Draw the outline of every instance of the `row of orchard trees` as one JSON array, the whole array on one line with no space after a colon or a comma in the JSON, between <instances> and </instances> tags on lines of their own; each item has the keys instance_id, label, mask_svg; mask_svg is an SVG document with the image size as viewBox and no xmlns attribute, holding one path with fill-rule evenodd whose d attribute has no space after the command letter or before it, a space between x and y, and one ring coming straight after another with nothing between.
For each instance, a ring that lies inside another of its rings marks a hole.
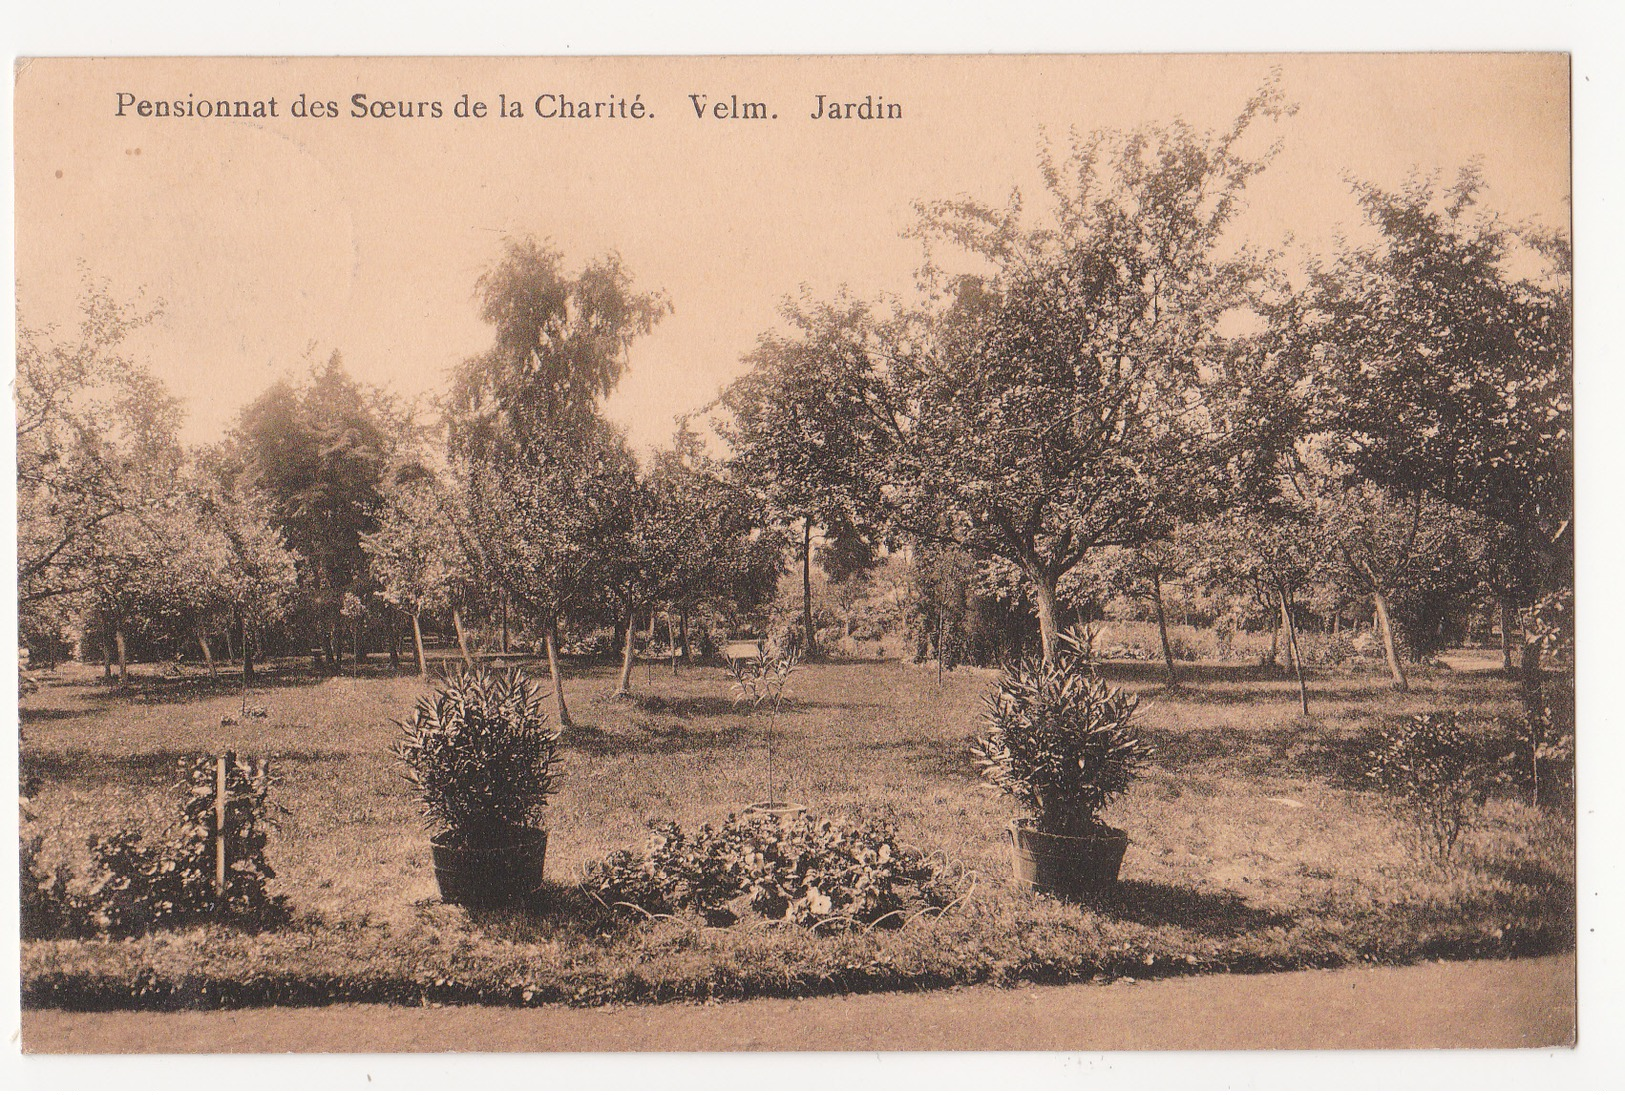
<instances>
[{"instance_id":1,"label":"row of orchard trees","mask_svg":"<svg viewBox=\"0 0 1625 1095\"><path fill-rule=\"evenodd\" d=\"M120 347L152 314L120 307L93 285L77 337L22 328L19 349L19 581L25 633L51 634L75 618L117 650L131 627L218 644L246 663L269 644L335 663L382 633L392 645L406 621L421 644L422 618L519 617L550 655L561 722L569 722L557 657L565 631L614 622L624 638L621 689L629 687L636 619L658 606L680 618L711 601L756 606L770 599L787 552L801 560L802 642L811 645L815 529L829 570L861 570L882 544L969 558L1033 606L1044 656L1052 656L1069 594L1094 570L1157 601L1169 576L1251 597L1281 616L1292 656L1294 607L1312 586L1372 605L1397 687L1406 687L1402 648L1422 649L1466 586L1516 608L1540 602L1572 582L1572 371L1568 243L1563 237L1501 222L1477 203L1484 184L1470 168L1446 188L1424 177L1395 192L1356 183L1367 231L1300 267L1237 242L1234 227L1249 185L1275 153L1259 134L1291 108L1267 85L1222 132L1173 125L1075 136L1063 154L1042 156L1045 209L957 200L921 205L917 234L926 249L918 298L801 297L746 358L747 372L721 395L713 422L731 454L714 460L685 423L670 449L642 465L601 411L635 343L668 311L664 297L638 289L613 255L572 271L548 245L515 239L475 289L492 344L458 365L433 431L328 360L303 385L277 384L246 409L222 446L189 454L176 443L177 405ZM1528 644L1522 665L1537 675L1540 646Z\"/></svg>"},{"instance_id":2,"label":"row of orchard trees","mask_svg":"<svg viewBox=\"0 0 1625 1095\"><path fill-rule=\"evenodd\" d=\"M966 552L993 573L1014 572L1037 615L1044 657L1053 655L1067 588L1111 552L1116 582L1156 597L1169 575L1252 595L1282 615L1293 650L1294 603L1310 585L1330 583L1373 606L1396 687L1407 687L1401 650L1422 647L1464 582L1510 606L1529 606L1572 582L1572 371L1568 242L1560 235L1505 223L1478 205L1484 182L1470 166L1449 186L1418 177L1396 192L1354 182L1367 231L1297 268L1231 238L1249 184L1276 152L1258 132L1292 110L1271 84L1222 132L1200 132L1183 124L1073 137L1066 155L1041 157L1048 212L1035 218L1019 193L1001 207L963 199L921 205L917 233L926 245L922 300L801 297L785 306L791 333L762 339L747 374L726 392L718 424L771 504L812 524L863 529L872 539ZM1538 674L1539 645L1525 647L1524 668Z\"/></svg>"},{"instance_id":3,"label":"row of orchard trees","mask_svg":"<svg viewBox=\"0 0 1625 1095\"><path fill-rule=\"evenodd\" d=\"M626 637L620 689L628 689L637 613L659 606L681 621L707 606L747 612L772 595L784 549L687 426L643 468L598 410L623 370L626 351L666 310L660 298L637 292L613 257L570 274L558 254L530 240L516 240L476 289L495 336L490 350L461 364L436 430L422 427L386 395L354 383L335 354L300 384L278 382L243 410L222 444L188 452L178 443L179 406L125 350L127 337L158 315L117 304L102 284L89 283L78 337L23 327L19 344L19 575L22 634L42 647L76 631L127 674L127 639L139 637L147 651L194 647L212 664L218 651L241 658L246 684L263 653L307 653L326 666L386 645L397 660L402 626L409 628L423 672L423 620L450 618L466 657L465 613L527 627L540 636L551 661L560 720L569 721L557 660L562 627L584 630L616 621Z\"/></svg>"}]
</instances>

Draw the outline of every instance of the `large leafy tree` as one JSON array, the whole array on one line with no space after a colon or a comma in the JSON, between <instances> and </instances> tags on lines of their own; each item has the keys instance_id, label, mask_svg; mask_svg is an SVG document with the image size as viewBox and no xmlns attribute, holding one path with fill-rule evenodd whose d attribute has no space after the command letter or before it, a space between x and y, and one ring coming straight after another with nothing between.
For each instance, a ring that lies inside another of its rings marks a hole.
<instances>
[{"instance_id":1,"label":"large leafy tree","mask_svg":"<svg viewBox=\"0 0 1625 1095\"><path fill-rule=\"evenodd\" d=\"M493 343L485 352L462 363L454 373L450 404L453 447L463 454L485 458L501 455L523 459L532 448L554 446L573 429L591 430L589 420L598 415L600 401L614 390L626 367L628 349L637 338L648 333L670 308L662 294L639 291L617 255L602 256L572 274L557 249L530 236L506 240L502 256L475 284L481 318L493 328Z\"/></svg>"},{"instance_id":2,"label":"large leafy tree","mask_svg":"<svg viewBox=\"0 0 1625 1095\"><path fill-rule=\"evenodd\" d=\"M1479 206L1485 183L1476 166L1468 166L1449 187L1421 177L1396 190L1355 183L1373 239L1348 243L1312 279L1306 335L1319 366L1317 424L1337 442L1337 456L1354 478L1375 484L1405 507L1423 495L1501 523L1517 546L1506 558L1521 561L1525 573L1502 584L1540 592L1567 583L1572 565L1573 431L1572 310L1568 243L1561 234L1512 227ZM1537 642L1525 648L1525 668L1538 670Z\"/></svg>"},{"instance_id":3,"label":"large leafy tree","mask_svg":"<svg viewBox=\"0 0 1625 1095\"><path fill-rule=\"evenodd\" d=\"M813 527L821 526L847 548L857 543L872 549L877 535L867 519L874 509L863 462L869 415L865 384L873 325L868 304L844 294L834 301L786 300L781 311L787 330L763 334L745 361L750 369L724 391L717 426L732 449L731 478L753 493L779 529L796 535L801 566L803 650L810 656L816 652L812 602Z\"/></svg>"},{"instance_id":4,"label":"large leafy tree","mask_svg":"<svg viewBox=\"0 0 1625 1095\"><path fill-rule=\"evenodd\" d=\"M625 542L626 510L636 469L625 443L601 418L599 402L612 391L626 367L626 356L635 338L648 333L669 308L662 295L637 290L617 255L604 256L571 273L558 250L533 238L508 239L500 259L475 284L481 317L494 328L491 347L457 367L447 408L451 452L466 481L470 535L481 571L539 626L545 637L560 724L570 723L557 652L561 617L596 610L613 578L613 545Z\"/></svg>"},{"instance_id":5,"label":"large leafy tree","mask_svg":"<svg viewBox=\"0 0 1625 1095\"><path fill-rule=\"evenodd\" d=\"M1052 658L1061 624L1056 584L1095 547L1141 543L1165 528L1167 517L1213 501L1219 460L1202 392L1222 358L1221 317L1245 306L1259 270L1250 255L1221 253L1222 236L1240 206L1245 187L1273 151L1244 152L1255 122L1287 110L1274 89L1265 88L1223 133L1199 132L1181 123L1127 132L1102 131L1075 139L1066 158L1041 160L1053 215L1032 226L1018 194L1002 209L969 200L923 206L919 231L929 247L924 279L932 294L929 308L872 324L848 322L838 352L826 352L821 387L857 424L856 460L832 480L902 537L963 546L982 558L999 558L1019 569L1037 609L1045 658ZM959 268L942 258L943 243Z\"/></svg>"},{"instance_id":6,"label":"large leafy tree","mask_svg":"<svg viewBox=\"0 0 1625 1095\"><path fill-rule=\"evenodd\" d=\"M16 400L18 597L21 629L26 635L37 623L52 639L66 609L105 588L111 561L143 554L142 512L160 503L171 488L181 456L176 439L181 406L127 349L128 338L160 316L160 309L117 301L106 282L84 275L78 329L70 333L54 327L33 327L18 316Z\"/></svg>"},{"instance_id":7,"label":"large leafy tree","mask_svg":"<svg viewBox=\"0 0 1625 1095\"><path fill-rule=\"evenodd\" d=\"M341 656L345 594L355 598L369 592L370 576L361 537L373 531L387 477L401 468L399 456L411 448L411 420L386 395L357 383L346 371L336 351L300 385L280 380L244 409L229 438L227 459L243 489L270 500L277 527L299 558L304 629L329 662L336 665Z\"/></svg>"}]
</instances>

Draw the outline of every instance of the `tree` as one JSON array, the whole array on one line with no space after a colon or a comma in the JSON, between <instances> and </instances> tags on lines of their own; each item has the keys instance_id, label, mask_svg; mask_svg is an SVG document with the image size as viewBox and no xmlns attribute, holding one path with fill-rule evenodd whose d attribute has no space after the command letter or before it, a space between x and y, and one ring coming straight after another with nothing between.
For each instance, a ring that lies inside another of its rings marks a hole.
<instances>
[{"instance_id":1,"label":"tree","mask_svg":"<svg viewBox=\"0 0 1625 1095\"><path fill-rule=\"evenodd\" d=\"M687 617L709 601L731 601L735 609L753 610L771 598L772 583L781 573L784 541L768 527L758 498L730 478L728 466L709 455L700 436L685 418L679 421L670 446L656 453L643 480L645 505L638 516L632 557L637 560L645 597L678 614L682 647L687 647ZM672 647L674 669L680 640L675 634Z\"/></svg>"},{"instance_id":2,"label":"tree","mask_svg":"<svg viewBox=\"0 0 1625 1095\"><path fill-rule=\"evenodd\" d=\"M521 450L540 437L555 442L562 431L597 413L599 401L611 394L625 370L627 353L635 339L648 333L671 308L662 294L637 291L619 256L612 253L590 262L574 275L565 272L563 254L532 236L506 239L501 259L475 283L481 319L493 328L493 346L455 371L451 396L455 447L466 454Z\"/></svg>"},{"instance_id":3,"label":"tree","mask_svg":"<svg viewBox=\"0 0 1625 1095\"><path fill-rule=\"evenodd\" d=\"M305 385L279 381L243 410L229 440L227 460L243 487L272 501L277 527L299 557L307 635L335 667L342 657L342 613L346 594L365 595L369 578L361 537L373 531L388 474L417 474L404 468L399 457L415 436L411 420L383 393L363 387L349 376L337 351L323 364L313 367Z\"/></svg>"},{"instance_id":4,"label":"tree","mask_svg":"<svg viewBox=\"0 0 1625 1095\"><path fill-rule=\"evenodd\" d=\"M148 309L115 300L107 283L82 271L79 327L73 336L52 327L31 327L18 315L16 398L18 595L21 630L26 634L36 622L61 618L61 605L92 593L97 583L97 555L104 564L114 541L127 540L133 529L128 517L161 495L179 456L175 435L180 419L180 405L143 366L127 355L126 340L161 316L161 304ZM118 533L103 528L114 522L126 526Z\"/></svg>"},{"instance_id":5,"label":"tree","mask_svg":"<svg viewBox=\"0 0 1625 1095\"><path fill-rule=\"evenodd\" d=\"M1027 227L1019 193L1002 209L969 200L923 206L919 233L929 245L923 279L932 293L928 309L876 323L851 322L818 379L827 401L851 410L858 436L855 461L827 479L902 538L961 545L981 558L1001 558L1019 568L1036 605L1045 659L1053 657L1060 627L1057 583L1096 546L1138 544L1156 535L1167 514L1195 509L1197 495L1212 492L1216 461L1201 395L1210 366L1221 358L1220 318L1243 305L1259 270L1249 255L1221 258L1219 244L1249 181L1273 154L1243 155L1243 141L1255 121L1287 111L1275 89L1265 88L1224 133L1199 133L1182 123L1125 133L1103 131L1074 140L1066 161L1040 160L1055 214L1037 227ZM930 244L946 240L969 266L956 274L939 266Z\"/></svg>"},{"instance_id":6,"label":"tree","mask_svg":"<svg viewBox=\"0 0 1625 1095\"><path fill-rule=\"evenodd\" d=\"M1160 643L1168 675L1169 689L1178 689L1179 681L1168 632L1164 591L1165 584L1177 578L1181 570L1182 559L1173 537L1149 541L1133 547L1104 549L1094 562L1100 573L1100 578L1107 588L1150 603L1158 626Z\"/></svg>"},{"instance_id":7,"label":"tree","mask_svg":"<svg viewBox=\"0 0 1625 1095\"><path fill-rule=\"evenodd\" d=\"M1325 566L1326 551L1311 507L1280 500L1270 504L1236 508L1192 530L1187 540L1192 572L1210 584L1249 592L1258 604L1278 614L1299 689L1302 714L1309 715L1307 683L1297 636L1295 610L1298 598Z\"/></svg>"},{"instance_id":8,"label":"tree","mask_svg":"<svg viewBox=\"0 0 1625 1095\"><path fill-rule=\"evenodd\" d=\"M816 633L812 605L813 526L835 531L848 541L870 542L862 499L865 480L859 469L866 415L861 386L870 320L867 304L844 295L833 303L785 300L780 312L792 332L762 334L753 352L744 359L750 370L726 389L720 402L725 415L716 425L733 450L732 478L754 493L783 529L797 528L801 568L803 655L816 655Z\"/></svg>"},{"instance_id":9,"label":"tree","mask_svg":"<svg viewBox=\"0 0 1625 1095\"><path fill-rule=\"evenodd\" d=\"M649 332L669 308L662 295L637 291L617 255L604 256L571 275L557 250L530 237L506 240L502 258L475 284L481 317L493 327L493 346L457 367L447 410L450 449L467 482L471 528L481 570L543 629L560 725L570 725L557 651L561 615L589 604L605 587L604 548L617 541L624 519L610 499L625 499L626 474L635 468L623 441L600 419L597 403L613 389L626 367L626 353L636 338Z\"/></svg>"},{"instance_id":10,"label":"tree","mask_svg":"<svg viewBox=\"0 0 1625 1095\"><path fill-rule=\"evenodd\" d=\"M299 592L298 556L290 550L276 525L273 503L242 485L229 483L198 491L195 503L205 535L200 542L206 545L208 604L222 609L237 633L245 688L255 683L254 652L266 627L286 620ZM212 661L204 629L199 632L206 659Z\"/></svg>"},{"instance_id":11,"label":"tree","mask_svg":"<svg viewBox=\"0 0 1625 1095\"><path fill-rule=\"evenodd\" d=\"M1540 593L1566 584L1572 569L1573 401L1571 264L1568 241L1562 234L1509 226L1478 206L1486 182L1472 163L1445 189L1432 177L1416 177L1397 192L1356 181L1353 185L1376 239L1368 243L1349 243L1313 274L1308 330L1321 373L1317 388L1319 425L1338 442L1338 460L1406 506L1422 494L1501 523L1517 542L1526 573L1515 584ZM1526 686L1538 688L1540 643L1525 644Z\"/></svg>"},{"instance_id":12,"label":"tree","mask_svg":"<svg viewBox=\"0 0 1625 1095\"><path fill-rule=\"evenodd\" d=\"M455 519L443 491L430 479L416 479L388 490L374 532L361 535L361 543L383 599L411 619L417 666L420 676L427 676L421 621L423 614L451 607L454 585L466 569Z\"/></svg>"}]
</instances>

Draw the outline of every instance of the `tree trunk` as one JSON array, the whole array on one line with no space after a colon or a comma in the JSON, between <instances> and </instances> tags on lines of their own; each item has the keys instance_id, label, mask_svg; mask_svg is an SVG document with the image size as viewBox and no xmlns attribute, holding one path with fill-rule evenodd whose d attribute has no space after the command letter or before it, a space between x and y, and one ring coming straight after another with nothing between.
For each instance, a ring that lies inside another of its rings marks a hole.
<instances>
[{"instance_id":1,"label":"tree trunk","mask_svg":"<svg viewBox=\"0 0 1625 1095\"><path fill-rule=\"evenodd\" d=\"M803 618L804 644L803 655L808 659L816 654L816 642L811 597L810 564L811 556L811 516L804 518L803 559L802 577L803 581Z\"/></svg>"},{"instance_id":2,"label":"tree trunk","mask_svg":"<svg viewBox=\"0 0 1625 1095\"><path fill-rule=\"evenodd\" d=\"M1282 621L1288 639L1288 650L1299 687L1301 711L1306 717L1309 713L1307 687L1296 635L1295 622L1291 613L1289 601L1284 585L1277 583Z\"/></svg>"},{"instance_id":3,"label":"tree trunk","mask_svg":"<svg viewBox=\"0 0 1625 1095\"><path fill-rule=\"evenodd\" d=\"M1029 569L1027 575L1032 584L1039 622L1043 663L1047 665L1053 664L1056 655L1060 630L1058 596L1056 590L1056 580L1043 573Z\"/></svg>"},{"instance_id":4,"label":"tree trunk","mask_svg":"<svg viewBox=\"0 0 1625 1095\"><path fill-rule=\"evenodd\" d=\"M685 662L692 667L694 663L692 649L690 643L688 620L688 610L685 608L680 611L679 619L680 637Z\"/></svg>"},{"instance_id":5,"label":"tree trunk","mask_svg":"<svg viewBox=\"0 0 1625 1095\"><path fill-rule=\"evenodd\" d=\"M1409 687L1407 678L1398 655L1389 609L1385 595L1380 589L1373 588L1373 597L1375 612L1375 622L1381 634L1386 659L1395 689L1401 692L1408 692Z\"/></svg>"},{"instance_id":6,"label":"tree trunk","mask_svg":"<svg viewBox=\"0 0 1625 1095\"><path fill-rule=\"evenodd\" d=\"M561 729L573 726L566 703L557 650L558 642L557 623L556 619L550 619L546 631L545 644L555 701L556 715Z\"/></svg>"},{"instance_id":7,"label":"tree trunk","mask_svg":"<svg viewBox=\"0 0 1625 1095\"><path fill-rule=\"evenodd\" d=\"M426 679L428 675L420 622L420 613L414 611L411 616L414 640L414 645L419 676Z\"/></svg>"},{"instance_id":8,"label":"tree trunk","mask_svg":"<svg viewBox=\"0 0 1625 1095\"><path fill-rule=\"evenodd\" d=\"M112 670L113 646L111 630L105 627L102 642L104 666L104 680L110 681L113 675Z\"/></svg>"},{"instance_id":9,"label":"tree trunk","mask_svg":"<svg viewBox=\"0 0 1625 1095\"><path fill-rule=\"evenodd\" d=\"M1520 662L1520 682L1526 709L1532 716L1539 717L1542 707L1543 672L1542 667L1542 643L1539 639L1526 640L1522 644Z\"/></svg>"},{"instance_id":10,"label":"tree trunk","mask_svg":"<svg viewBox=\"0 0 1625 1095\"><path fill-rule=\"evenodd\" d=\"M626 696L631 694L631 678L635 661L635 608L629 601L625 616L626 633L623 650L621 673L615 695Z\"/></svg>"},{"instance_id":11,"label":"tree trunk","mask_svg":"<svg viewBox=\"0 0 1625 1095\"><path fill-rule=\"evenodd\" d=\"M1503 672L1510 674L1513 669L1512 640L1511 636L1513 612L1507 599L1503 598L1499 602L1499 609L1502 653L1502 666Z\"/></svg>"},{"instance_id":12,"label":"tree trunk","mask_svg":"<svg viewBox=\"0 0 1625 1095\"><path fill-rule=\"evenodd\" d=\"M460 615L460 610L454 606L452 611L454 624L460 650L466 666L472 667L473 663L467 643L466 634Z\"/></svg>"},{"instance_id":13,"label":"tree trunk","mask_svg":"<svg viewBox=\"0 0 1625 1095\"><path fill-rule=\"evenodd\" d=\"M1270 648L1266 658L1265 665L1273 670L1278 664L1278 659L1280 635L1280 626L1278 620L1272 623Z\"/></svg>"},{"instance_id":14,"label":"tree trunk","mask_svg":"<svg viewBox=\"0 0 1625 1095\"><path fill-rule=\"evenodd\" d=\"M198 639L211 679L216 676L216 669L206 632L200 628L198 632Z\"/></svg>"},{"instance_id":15,"label":"tree trunk","mask_svg":"<svg viewBox=\"0 0 1625 1095\"><path fill-rule=\"evenodd\" d=\"M504 655L510 654L510 637L508 617L508 594L503 592L500 604L501 630L501 650Z\"/></svg>"},{"instance_id":16,"label":"tree trunk","mask_svg":"<svg viewBox=\"0 0 1625 1095\"><path fill-rule=\"evenodd\" d=\"M255 681L255 670L252 651L252 636L248 630L246 614L239 608L237 613L243 681L245 689L251 687Z\"/></svg>"},{"instance_id":17,"label":"tree trunk","mask_svg":"<svg viewBox=\"0 0 1625 1095\"><path fill-rule=\"evenodd\" d=\"M126 637L122 626L115 629L115 639L118 658L120 686L128 685L128 667Z\"/></svg>"},{"instance_id":18,"label":"tree trunk","mask_svg":"<svg viewBox=\"0 0 1625 1095\"><path fill-rule=\"evenodd\" d=\"M1169 689L1178 689L1179 682L1169 639L1164 605L1159 574L1152 573L1152 591L1161 644L1168 673Z\"/></svg>"},{"instance_id":19,"label":"tree trunk","mask_svg":"<svg viewBox=\"0 0 1625 1095\"><path fill-rule=\"evenodd\" d=\"M678 641L671 612L668 608L664 613L672 673L674 677L678 675Z\"/></svg>"},{"instance_id":20,"label":"tree trunk","mask_svg":"<svg viewBox=\"0 0 1625 1095\"><path fill-rule=\"evenodd\" d=\"M227 645L227 660L228 664L236 660L236 651L232 636L232 628L228 625L225 629L225 637Z\"/></svg>"},{"instance_id":21,"label":"tree trunk","mask_svg":"<svg viewBox=\"0 0 1625 1095\"><path fill-rule=\"evenodd\" d=\"M390 666L392 670L398 670L400 666L400 638L398 621L393 613L387 613L386 618L386 625L389 643Z\"/></svg>"}]
</instances>

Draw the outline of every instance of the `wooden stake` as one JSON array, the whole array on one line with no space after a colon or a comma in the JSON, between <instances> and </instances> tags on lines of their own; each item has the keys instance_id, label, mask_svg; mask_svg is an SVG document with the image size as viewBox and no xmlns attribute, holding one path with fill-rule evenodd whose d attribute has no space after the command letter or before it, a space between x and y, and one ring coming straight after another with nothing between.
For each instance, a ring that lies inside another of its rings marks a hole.
<instances>
[{"instance_id":1,"label":"wooden stake","mask_svg":"<svg viewBox=\"0 0 1625 1095\"><path fill-rule=\"evenodd\" d=\"M227 789L228 767L234 757L230 752L216 758L216 794L215 811L216 837L215 888L218 905L224 901L226 886L227 856L226 837L227 815Z\"/></svg>"}]
</instances>

